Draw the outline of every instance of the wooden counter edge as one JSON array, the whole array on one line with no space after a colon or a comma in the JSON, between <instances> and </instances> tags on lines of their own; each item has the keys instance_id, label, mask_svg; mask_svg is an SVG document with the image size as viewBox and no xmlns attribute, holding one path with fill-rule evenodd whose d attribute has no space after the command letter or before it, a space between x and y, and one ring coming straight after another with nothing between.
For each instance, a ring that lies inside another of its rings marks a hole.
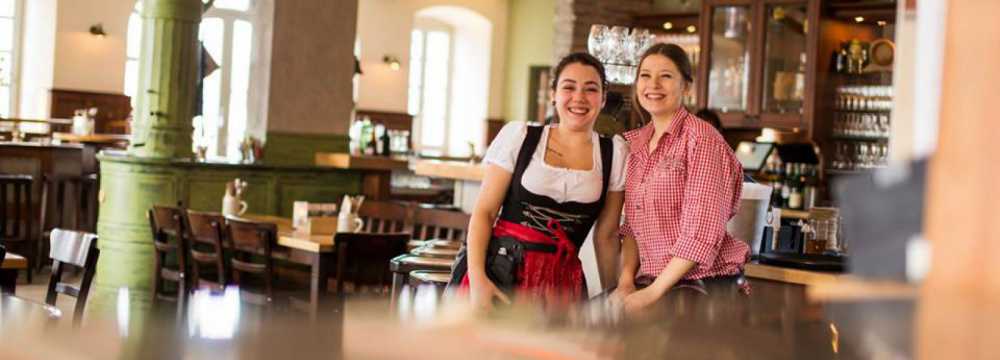
<instances>
[{"instance_id":1,"label":"wooden counter edge","mask_svg":"<svg viewBox=\"0 0 1000 360\"><path fill-rule=\"evenodd\" d=\"M471 181L482 181L483 176L482 163L477 163L473 164L465 162L430 160L419 160L414 163L414 173L418 175L441 178Z\"/></svg>"},{"instance_id":2,"label":"wooden counter edge","mask_svg":"<svg viewBox=\"0 0 1000 360\"><path fill-rule=\"evenodd\" d=\"M748 277L804 285L814 285L827 282L834 282L839 280L844 275L789 268L753 263L747 263L744 268L744 274Z\"/></svg>"},{"instance_id":3,"label":"wooden counter edge","mask_svg":"<svg viewBox=\"0 0 1000 360\"><path fill-rule=\"evenodd\" d=\"M378 156L360 155L353 155L345 153L318 152L314 154L314 162L316 166L323 167L329 167L341 169L362 170L388 171L397 170L404 170L408 169L409 165L408 161L399 158Z\"/></svg>"}]
</instances>

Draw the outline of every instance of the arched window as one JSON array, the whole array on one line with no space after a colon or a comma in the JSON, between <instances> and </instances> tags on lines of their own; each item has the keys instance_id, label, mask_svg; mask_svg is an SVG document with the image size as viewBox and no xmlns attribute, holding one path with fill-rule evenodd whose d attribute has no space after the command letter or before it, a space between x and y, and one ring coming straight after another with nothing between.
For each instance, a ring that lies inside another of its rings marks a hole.
<instances>
[{"instance_id":1,"label":"arched window","mask_svg":"<svg viewBox=\"0 0 1000 360\"><path fill-rule=\"evenodd\" d=\"M422 153L453 156L469 156L471 146L482 150L489 97L491 42L492 24L487 18L467 8L451 6L432 6L416 12L411 36L408 93L408 112L414 116L414 137L418 151Z\"/></svg>"},{"instance_id":2,"label":"arched window","mask_svg":"<svg viewBox=\"0 0 1000 360\"><path fill-rule=\"evenodd\" d=\"M19 41L21 5L19 0L0 0L0 117L11 117L14 113L17 88L17 58L20 47Z\"/></svg>"},{"instance_id":3,"label":"arched window","mask_svg":"<svg viewBox=\"0 0 1000 360\"><path fill-rule=\"evenodd\" d=\"M193 145L207 147L207 156L214 157L238 156L239 143L249 135L261 136L266 129L266 110L270 49L270 31L273 9L270 0L214 0L213 7L204 14L199 27L199 38L210 61L203 62L215 64L202 80L202 107L199 115L193 119L194 130ZM130 96L134 96L138 79L138 60L142 35L141 2L137 5L129 21L125 92Z\"/></svg>"}]
</instances>

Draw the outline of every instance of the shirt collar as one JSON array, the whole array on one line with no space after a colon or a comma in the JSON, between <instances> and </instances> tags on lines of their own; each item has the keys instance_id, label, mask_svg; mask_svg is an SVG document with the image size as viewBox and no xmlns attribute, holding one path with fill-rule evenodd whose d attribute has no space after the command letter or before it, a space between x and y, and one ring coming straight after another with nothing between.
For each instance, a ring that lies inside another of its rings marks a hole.
<instances>
[{"instance_id":1,"label":"shirt collar","mask_svg":"<svg viewBox=\"0 0 1000 360\"><path fill-rule=\"evenodd\" d=\"M675 113L671 122L666 131L665 136L676 136L683 128L684 123L690 114L682 105ZM636 144L642 144L645 146L635 146L631 147L630 152L635 152L644 149L649 143L655 131L652 121L643 126L637 135L636 140Z\"/></svg>"}]
</instances>

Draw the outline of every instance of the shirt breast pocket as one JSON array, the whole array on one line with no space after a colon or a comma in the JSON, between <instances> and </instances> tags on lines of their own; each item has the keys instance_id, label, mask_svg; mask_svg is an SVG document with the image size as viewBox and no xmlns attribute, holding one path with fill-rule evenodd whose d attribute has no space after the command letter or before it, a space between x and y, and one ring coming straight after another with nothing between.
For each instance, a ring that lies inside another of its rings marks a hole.
<instances>
[{"instance_id":1,"label":"shirt breast pocket","mask_svg":"<svg viewBox=\"0 0 1000 360\"><path fill-rule=\"evenodd\" d=\"M677 178L682 179L686 168L684 160L679 157L669 156L664 158L657 164L656 171L656 177L670 179L672 180Z\"/></svg>"}]
</instances>

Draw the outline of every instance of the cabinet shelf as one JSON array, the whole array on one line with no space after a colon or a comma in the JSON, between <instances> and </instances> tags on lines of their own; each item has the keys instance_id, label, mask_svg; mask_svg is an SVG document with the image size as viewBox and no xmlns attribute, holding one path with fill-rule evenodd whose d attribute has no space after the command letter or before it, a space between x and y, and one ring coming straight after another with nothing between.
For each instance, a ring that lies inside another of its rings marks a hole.
<instances>
[{"instance_id":1,"label":"cabinet shelf","mask_svg":"<svg viewBox=\"0 0 1000 360\"><path fill-rule=\"evenodd\" d=\"M859 135L837 134L831 135L831 139L835 140L856 141L885 141L889 140L889 136L881 136Z\"/></svg>"}]
</instances>

